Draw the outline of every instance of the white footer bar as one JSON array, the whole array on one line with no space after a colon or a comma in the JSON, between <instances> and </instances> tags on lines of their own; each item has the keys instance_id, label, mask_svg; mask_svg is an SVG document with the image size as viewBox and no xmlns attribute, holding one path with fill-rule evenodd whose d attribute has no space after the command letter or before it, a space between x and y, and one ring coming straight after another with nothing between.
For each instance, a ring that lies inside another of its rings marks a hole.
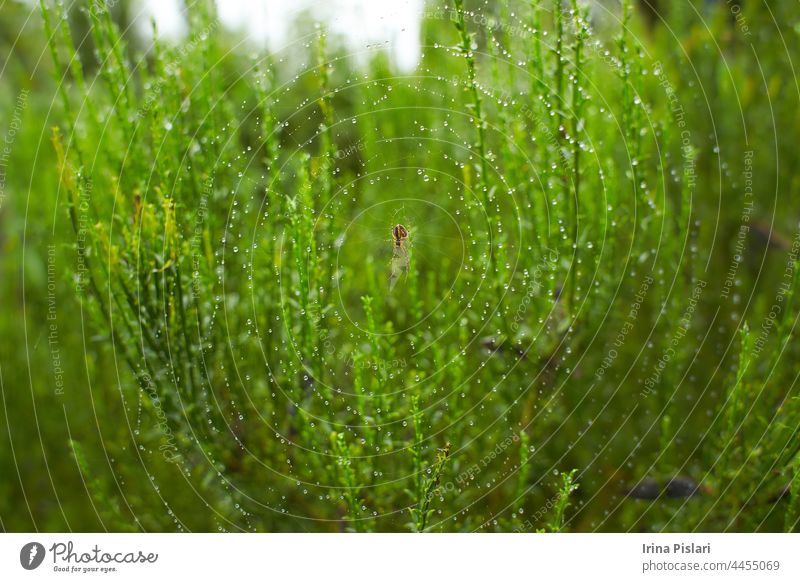
<instances>
[{"instance_id":1,"label":"white footer bar","mask_svg":"<svg viewBox=\"0 0 800 582\"><path fill-rule=\"evenodd\" d=\"M205 580L218 575L223 582L243 580L322 580L334 582L444 580L470 581L541 580L648 580L800 580L800 536L787 534L328 534L0 534L0 580L114 580L166 580L170 576L200 575Z\"/></svg>"}]
</instances>

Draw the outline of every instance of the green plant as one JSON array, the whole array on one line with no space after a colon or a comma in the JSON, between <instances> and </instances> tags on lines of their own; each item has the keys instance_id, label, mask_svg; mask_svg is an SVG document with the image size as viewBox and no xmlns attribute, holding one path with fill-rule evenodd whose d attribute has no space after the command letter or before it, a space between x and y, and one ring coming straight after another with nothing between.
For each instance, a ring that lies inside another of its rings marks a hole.
<instances>
[{"instance_id":1,"label":"green plant","mask_svg":"<svg viewBox=\"0 0 800 582\"><path fill-rule=\"evenodd\" d=\"M0 319L2 404L0 466L9 475L19 463L18 442L43 442L14 480L0 482L0 501L32 495L51 502L1 506L4 529L148 531L386 531L797 530L798 508L797 281L797 132L786 51L797 47L796 14L776 6L778 34L734 35L724 6L710 8L706 21L680 3L663 11L667 26L649 27L633 1L589 12L584 2L441 2L422 24L424 50L416 72L402 72L376 47L359 63L326 27L311 30L288 56L239 47L239 39L219 22L212 2L193 5L184 41L141 40L98 0L70 8L43 0L30 35L50 55L51 69L0 83L1 113L23 125L8 162L7 199L0 200L0 286L9 308ZM410 266L390 293L393 228L399 222L409 229ZM688 494L643 499L630 490L641 480L687 484ZM746 1L743 10L752 28L769 32L776 24ZM26 112L16 102L25 83L35 86ZM746 189L781 193L773 207ZM576 467L553 486L548 477L559 467ZM52 390L55 367L68 390ZM773 132L764 119L781 120L781 132Z\"/></svg>"},{"instance_id":2,"label":"green plant","mask_svg":"<svg viewBox=\"0 0 800 582\"><path fill-rule=\"evenodd\" d=\"M575 483L574 476L577 470L573 470L567 473L562 473L562 482L557 494L557 499L548 526L549 531L554 532L559 532L563 530L565 522L566 511L570 504L570 499L573 493L579 488L579 484Z\"/></svg>"}]
</instances>

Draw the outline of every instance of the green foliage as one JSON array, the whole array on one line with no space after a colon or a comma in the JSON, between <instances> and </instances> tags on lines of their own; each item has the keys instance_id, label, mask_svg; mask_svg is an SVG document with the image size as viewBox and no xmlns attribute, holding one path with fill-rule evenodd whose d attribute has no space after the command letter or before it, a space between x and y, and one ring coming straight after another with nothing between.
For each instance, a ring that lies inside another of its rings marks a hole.
<instances>
[{"instance_id":1,"label":"green foliage","mask_svg":"<svg viewBox=\"0 0 800 582\"><path fill-rule=\"evenodd\" d=\"M560 532L564 529L566 510L570 505L569 501L571 496L580 486L574 481L574 476L577 470L573 470L567 473L561 473L562 480L561 485L558 491L557 498L548 526L549 531L554 532Z\"/></svg>"},{"instance_id":2,"label":"green foliage","mask_svg":"<svg viewBox=\"0 0 800 582\"><path fill-rule=\"evenodd\" d=\"M31 74L16 64L0 84L3 119L20 118L0 212L0 281L6 313L0 317L1 473L20 477L0 480L0 528L9 530L212 531L756 531L797 530L800 513L797 306L797 102L787 55L798 48L797 15L776 6L774 23L753 1L743 5L752 36L745 36L723 4L699 15L681 2L664 9L665 25L647 25L633 1L597 13L581 1L479 3L462 0L432 5L423 24L424 53L415 73L396 71L377 47L359 64L325 28L317 28L287 55L247 50L219 22L212 2L193 4L185 40L144 45L98 0L79 1L73 11L43 0L26 40L53 65ZM393 227L406 226L411 260L390 294ZM631 486L646 478L674 487L670 494L633 495ZM747 179L777 200L747 195ZM33 86L25 108L19 105L20 89ZM673 493L678 482L697 485L689 493ZM555 467L576 467L550 482ZM8 22L24 21L13 7Z\"/></svg>"}]
</instances>

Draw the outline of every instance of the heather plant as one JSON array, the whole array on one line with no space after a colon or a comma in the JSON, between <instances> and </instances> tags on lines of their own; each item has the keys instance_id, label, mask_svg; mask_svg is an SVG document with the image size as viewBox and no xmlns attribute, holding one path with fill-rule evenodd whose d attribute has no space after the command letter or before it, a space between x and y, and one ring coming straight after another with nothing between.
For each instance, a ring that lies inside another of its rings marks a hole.
<instances>
[{"instance_id":1,"label":"heather plant","mask_svg":"<svg viewBox=\"0 0 800 582\"><path fill-rule=\"evenodd\" d=\"M20 478L1 482L0 498L37 496L23 511L1 503L2 529L106 529L110 531L796 531L800 517L800 403L797 391L798 178L794 172L798 88L789 57L797 46L797 14L782 6L767 14L756 0L743 3L737 20L724 3L670 2L651 23L635 2L530 1L428 3L422 23L422 54L416 71L399 71L378 45L356 58L325 26L307 26L287 50L275 53L246 46L220 23L213 2L188 2L186 39L170 43L152 23L152 40L142 41L119 14L99 0L41 1L31 24L49 58L29 81L36 86L14 154L19 171L4 183L14 195L0 233L3 296L14 306L0 321L5 338L0 374L7 439L0 465ZM407 230L408 267L390 284L397 224ZM23 441L42 443L29 462L51 477L41 483L15 452ZM13 103L3 73L3 107ZM36 431L17 418L40 416ZM31 386L30 394L11 391L18 382ZM23 268L7 257L25 256Z\"/></svg>"}]
</instances>

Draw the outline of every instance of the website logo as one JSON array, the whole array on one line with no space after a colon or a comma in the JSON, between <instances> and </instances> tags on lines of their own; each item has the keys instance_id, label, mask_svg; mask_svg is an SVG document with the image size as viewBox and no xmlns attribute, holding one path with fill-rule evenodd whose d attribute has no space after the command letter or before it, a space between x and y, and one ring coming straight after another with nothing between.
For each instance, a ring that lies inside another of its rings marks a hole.
<instances>
[{"instance_id":1,"label":"website logo","mask_svg":"<svg viewBox=\"0 0 800 582\"><path fill-rule=\"evenodd\" d=\"M46 552L44 546L37 542L30 542L23 546L20 552L20 562L23 568L27 570L33 570L40 566L44 559Z\"/></svg>"}]
</instances>

